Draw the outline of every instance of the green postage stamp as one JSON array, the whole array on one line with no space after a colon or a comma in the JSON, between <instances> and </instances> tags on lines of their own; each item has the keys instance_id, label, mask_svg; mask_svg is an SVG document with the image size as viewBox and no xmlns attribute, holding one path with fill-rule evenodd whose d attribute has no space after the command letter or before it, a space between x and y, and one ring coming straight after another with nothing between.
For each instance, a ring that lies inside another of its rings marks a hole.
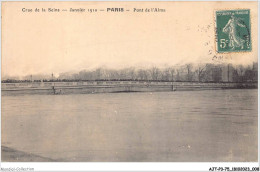
<instances>
[{"instance_id":1,"label":"green postage stamp","mask_svg":"<svg viewBox=\"0 0 260 172\"><path fill-rule=\"evenodd\" d=\"M216 11L216 34L217 38L216 39L217 43L216 47L218 53L233 52L239 52L250 51L252 50L250 20L250 10L246 9L242 9L244 10L230 10Z\"/></svg>"}]
</instances>

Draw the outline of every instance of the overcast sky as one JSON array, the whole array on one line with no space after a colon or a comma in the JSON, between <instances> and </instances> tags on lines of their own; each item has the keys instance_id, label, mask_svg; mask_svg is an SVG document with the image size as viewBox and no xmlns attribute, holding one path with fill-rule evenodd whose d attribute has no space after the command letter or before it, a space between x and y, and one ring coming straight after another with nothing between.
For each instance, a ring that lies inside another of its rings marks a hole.
<instances>
[{"instance_id":1,"label":"overcast sky","mask_svg":"<svg viewBox=\"0 0 260 172\"><path fill-rule=\"evenodd\" d=\"M212 62L212 58L215 54L214 11L222 9L235 9L242 8L251 10L251 27L253 43L252 48L253 52L224 54L229 60L223 61L235 64L252 64L253 61L257 61L257 2L147 2L51 2L47 2L43 3L39 2L4 2L2 6L2 76L22 76L30 74L43 74L56 73L94 69L97 67L104 66L111 68L119 68L133 66L144 67L156 65L160 66L165 65L171 65L187 63L201 63ZM130 12L118 13L109 13L105 12L91 13L73 13L69 12L51 13L26 13L22 12L22 8L34 9L37 8L57 8L61 9L78 8L90 8L105 9L111 7L120 7L131 10ZM132 12L134 8L156 8L154 7L165 9L165 13L136 13ZM211 50L212 54L208 55Z\"/></svg>"}]
</instances>

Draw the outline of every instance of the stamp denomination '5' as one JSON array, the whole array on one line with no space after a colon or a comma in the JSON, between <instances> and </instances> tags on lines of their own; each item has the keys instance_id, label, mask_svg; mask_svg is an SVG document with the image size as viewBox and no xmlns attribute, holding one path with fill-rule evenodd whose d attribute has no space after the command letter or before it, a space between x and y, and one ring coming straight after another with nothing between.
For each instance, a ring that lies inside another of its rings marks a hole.
<instances>
[{"instance_id":1,"label":"stamp denomination '5'","mask_svg":"<svg viewBox=\"0 0 260 172\"><path fill-rule=\"evenodd\" d=\"M227 10L223 11L216 11L216 18L217 46L217 52L221 53L230 52L236 52L251 51L252 49L251 42L251 38L250 17L250 10Z\"/></svg>"}]
</instances>

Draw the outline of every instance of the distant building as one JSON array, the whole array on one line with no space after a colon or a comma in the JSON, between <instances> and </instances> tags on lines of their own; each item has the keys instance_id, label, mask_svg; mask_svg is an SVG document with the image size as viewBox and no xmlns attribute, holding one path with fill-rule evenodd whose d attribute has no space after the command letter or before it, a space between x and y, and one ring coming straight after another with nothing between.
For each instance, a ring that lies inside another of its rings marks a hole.
<instances>
[{"instance_id":1,"label":"distant building","mask_svg":"<svg viewBox=\"0 0 260 172\"><path fill-rule=\"evenodd\" d=\"M233 64L224 64L221 66L222 72L222 82L233 82L233 73L234 69L232 65Z\"/></svg>"},{"instance_id":2,"label":"distant building","mask_svg":"<svg viewBox=\"0 0 260 172\"><path fill-rule=\"evenodd\" d=\"M214 66L212 69L212 81L215 82L222 82L222 68L218 66Z\"/></svg>"}]
</instances>

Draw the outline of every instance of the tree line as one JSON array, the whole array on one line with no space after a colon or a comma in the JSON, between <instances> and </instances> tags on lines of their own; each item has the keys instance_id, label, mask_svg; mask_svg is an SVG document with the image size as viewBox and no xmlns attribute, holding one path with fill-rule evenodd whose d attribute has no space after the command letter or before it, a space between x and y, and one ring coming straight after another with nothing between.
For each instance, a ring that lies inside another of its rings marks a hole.
<instances>
[{"instance_id":1,"label":"tree line","mask_svg":"<svg viewBox=\"0 0 260 172\"><path fill-rule=\"evenodd\" d=\"M112 81L118 80L125 81L123 80L144 81L152 81L191 82L257 82L258 63L253 63L252 65L246 66L241 65L235 66L231 64L194 64L188 64L177 66L173 66L161 68L154 66L146 69L142 68L138 68L132 67L120 69L116 70L117 69L98 68L94 70L83 70L76 73L61 73L55 78L53 74L47 75L28 75L21 79L16 79L8 78L1 81L4 82L42 82L77 81L97 81L101 80Z\"/></svg>"}]
</instances>

